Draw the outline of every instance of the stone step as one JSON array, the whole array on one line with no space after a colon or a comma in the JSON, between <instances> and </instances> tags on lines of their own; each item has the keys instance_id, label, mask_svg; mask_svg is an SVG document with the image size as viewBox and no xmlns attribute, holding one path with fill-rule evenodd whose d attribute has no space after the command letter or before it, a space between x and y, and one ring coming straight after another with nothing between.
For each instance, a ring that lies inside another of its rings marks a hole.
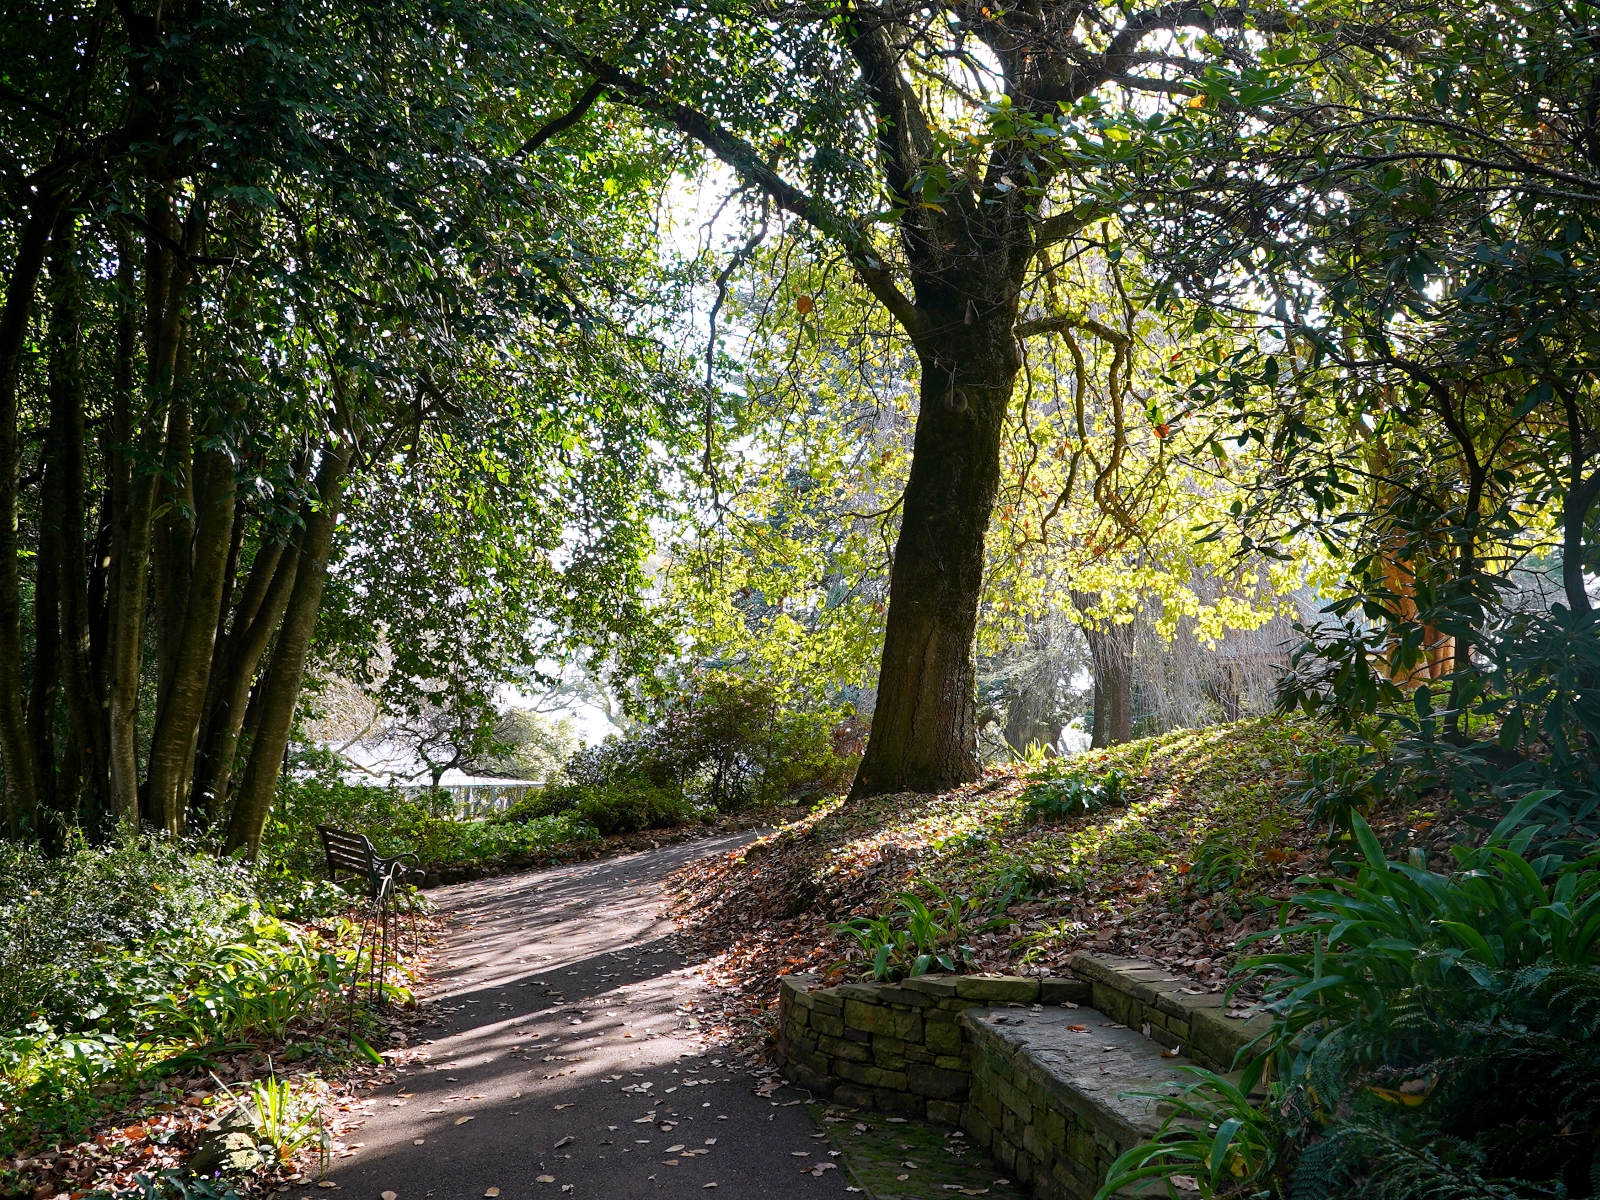
<instances>
[{"instance_id":1,"label":"stone step","mask_svg":"<svg viewBox=\"0 0 1600 1200\"><path fill-rule=\"evenodd\" d=\"M777 1059L791 1081L844 1104L964 1127L987 1152L1044 1200L1090 1200L1118 1154L1153 1135L1161 1122L1155 1101L1124 1098L1124 1092L1168 1090L1186 1076L1179 1068L1190 1062L1227 1072L1242 1049L1267 1030L1266 1017L1247 1020L1225 1011L1223 997L1141 960L1079 955L1072 960L1073 977L926 976L891 984L856 983L823 988L809 975L782 979Z\"/></svg>"},{"instance_id":2,"label":"stone step","mask_svg":"<svg viewBox=\"0 0 1600 1200\"><path fill-rule=\"evenodd\" d=\"M1070 1010L971 1009L960 1020L970 1045L971 1086L964 1124L972 1139L1040 1197L1092 1198L1118 1154L1156 1135L1163 1120L1159 1101L1128 1096L1132 1092L1169 1093L1188 1076L1178 1068L1188 1060L1172 1054L1159 1043L1092 1007Z\"/></svg>"}]
</instances>

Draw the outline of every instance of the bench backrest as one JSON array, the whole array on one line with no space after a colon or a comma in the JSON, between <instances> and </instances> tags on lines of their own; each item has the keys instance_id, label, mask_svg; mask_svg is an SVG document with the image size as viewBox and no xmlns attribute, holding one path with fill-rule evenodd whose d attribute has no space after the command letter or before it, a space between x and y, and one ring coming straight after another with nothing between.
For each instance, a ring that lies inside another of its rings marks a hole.
<instances>
[{"instance_id":1,"label":"bench backrest","mask_svg":"<svg viewBox=\"0 0 1600 1200\"><path fill-rule=\"evenodd\" d=\"M370 840L364 835L351 833L326 826L318 826L324 845L329 871L329 879L336 879L339 871L351 871L369 878L375 873L379 858Z\"/></svg>"}]
</instances>

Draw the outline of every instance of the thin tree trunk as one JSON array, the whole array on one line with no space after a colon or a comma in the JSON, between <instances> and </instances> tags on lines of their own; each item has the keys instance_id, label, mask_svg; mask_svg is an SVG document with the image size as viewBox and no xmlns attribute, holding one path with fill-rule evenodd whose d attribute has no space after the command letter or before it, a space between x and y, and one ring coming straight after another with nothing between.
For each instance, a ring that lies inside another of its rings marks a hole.
<instances>
[{"instance_id":1,"label":"thin tree trunk","mask_svg":"<svg viewBox=\"0 0 1600 1200\"><path fill-rule=\"evenodd\" d=\"M51 265L56 333L52 340L56 356L51 365L51 428L60 430L56 459L61 482L59 593L61 621L62 683L69 720L68 756L63 765L62 817L75 823L80 809L79 792L86 787L92 810L105 807L108 787L105 732L94 667L88 547L86 543L86 494L84 392L81 349L82 281L74 250L71 224L57 230ZM68 779L71 783L70 806L65 793Z\"/></svg>"},{"instance_id":2,"label":"thin tree trunk","mask_svg":"<svg viewBox=\"0 0 1600 1200\"><path fill-rule=\"evenodd\" d=\"M981 321L964 324L969 305L953 306L953 319L932 323L944 331L919 343L920 401L911 472L904 492L902 521L893 563L890 606L871 732L851 793L858 797L900 791L941 791L979 777L976 753L976 669L973 646L985 561L985 535L998 484L1000 437L1019 363L1014 338L1015 302Z\"/></svg>"},{"instance_id":3,"label":"thin tree trunk","mask_svg":"<svg viewBox=\"0 0 1600 1200\"><path fill-rule=\"evenodd\" d=\"M184 397L174 396L169 408L163 462L152 542L151 585L156 664L156 707L158 726L174 684L184 627L189 607L189 592L192 574L197 511L196 474L198 465L193 452L192 407ZM180 362L178 376L184 373Z\"/></svg>"},{"instance_id":4,"label":"thin tree trunk","mask_svg":"<svg viewBox=\"0 0 1600 1200\"><path fill-rule=\"evenodd\" d=\"M1088 616L1099 603L1099 595L1073 592L1073 601L1082 616L1081 627L1089 646L1093 669L1093 723L1091 743L1093 748L1102 748L1131 740L1133 733L1132 704L1133 678L1133 623L1115 624Z\"/></svg>"},{"instance_id":5,"label":"thin tree trunk","mask_svg":"<svg viewBox=\"0 0 1600 1200\"><path fill-rule=\"evenodd\" d=\"M215 671L211 700L195 773L193 807L207 812L213 823L226 811L241 735L245 727L257 669L288 604L294 584L299 558L297 546L287 552L276 542L259 547L238 606L231 631Z\"/></svg>"},{"instance_id":6,"label":"thin tree trunk","mask_svg":"<svg viewBox=\"0 0 1600 1200\"><path fill-rule=\"evenodd\" d=\"M261 726L253 740L245 775L231 811L225 853L243 849L252 861L256 856L286 751L306 659L326 579L328 560L352 449L342 441L324 450L316 478L317 510L306 515L293 590L277 638L264 697Z\"/></svg>"},{"instance_id":7,"label":"thin tree trunk","mask_svg":"<svg viewBox=\"0 0 1600 1200\"><path fill-rule=\"evenodd\" d=\"M54 844L59 830L46 831L45 824L54 824L56 801L55 711L61 671L60 626L61 525L64 500L61 457L62 431L53 402L43 448L44 466L40 490L33 603L34 655L27 713L35 779L35 804L31 832L48 846ZM52 343L61 332L53 320L49 335ZM51 346L51 358L59 357L55 347Z\"/></svg>"},{"instance_id":8,"label":"thin tree trunk","mask_svg":"<svg viewBox=\"0 0 1600 1200\"><path fill-rule=\"evenodd\" d=\"M21 230L0 316L0 757L5 769L5 828L11 837L21 837L31 830L37 803L36 774L25 700L21 630L20 560L21 556L18 504L20 453L18 394L20 360L30 319L36 285L44 265L50 234L66 196L56 193L38 195Z\"/></svg>"},{"instance_id":9,"label":"thin tree trunk","mask_svg":"<svg viewBox=\"0 0 1600 1200\"><path fill-rule=\"evenodd\" d=\"M113 805L120 818L133 821L139 812L138 712L153 516L160 476L157 472L141 473L125 462L122 466L128 496L119 530L115 530L113 558L117 578L110 618L109 756ZM163 419L170 396L177 359L185 277L169 247L177 232L170 197L159 190L153 193L147 208L147 221L156 232L147 237L144 288L147 411L138 438L147 462L161 453ZM123 445L134 442L131 417L128 440Z\"/></svg>"}]
</instances>

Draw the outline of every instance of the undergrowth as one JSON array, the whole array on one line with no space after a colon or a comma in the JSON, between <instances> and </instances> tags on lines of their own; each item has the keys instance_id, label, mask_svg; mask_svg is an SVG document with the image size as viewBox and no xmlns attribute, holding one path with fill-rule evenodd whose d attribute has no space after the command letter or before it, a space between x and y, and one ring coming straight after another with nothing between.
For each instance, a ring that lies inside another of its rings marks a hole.
<instances>
[{"instance_id":1,"label":"undergrowth","mask_svg":"<svg viewBox=\"0 0 1600 1200\"><path fill-rule=\"evenodd\" d=\"M339 888L254 870L157 837L124 837L98 849L82 846L55 860L0 842L0 924L13 934L0 944L0 1158L80 1142L113 1114L136 1115L142 1102L169 1077L194 1073L233 1054L271 1052L279 1062L340 1066L353 1051L370 1053L360 1038L347 1042L346 995L364 974L348 896ZM0 1167L0 1191L8 1194L29 1182L24 1169ZM396 979L384 985L389 999L409 999Z\"/></svg>"}]
</instances>

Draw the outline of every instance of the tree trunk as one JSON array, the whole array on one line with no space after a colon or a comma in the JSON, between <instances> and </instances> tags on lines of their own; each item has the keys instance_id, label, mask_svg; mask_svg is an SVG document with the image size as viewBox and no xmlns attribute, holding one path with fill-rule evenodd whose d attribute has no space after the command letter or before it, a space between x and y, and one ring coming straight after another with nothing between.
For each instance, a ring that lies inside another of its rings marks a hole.
<instances>
[{"instance_id":1,"label":"tree trunk","mask_svg":"<svg viewBox=\"0 0 1600 1200\"><path fill-rule=\"evenodd\" d=\"M234 520L235 480L231 459L225 452L209 450L196 457L195 518L192 556L174 541L192 565L183 572L184 605L180 620L172 621L170 674L151 744L147 786L150 813L158 826L174 834L185 832L191 770L209 680Z\"/></svg>"},{"instance_id":2,"label":"tree trunk","mask_svg":"<svg viewBox=\"0 0 1600 1200\"><path fill-rule=\"evenodd\" d=\"M305 515L293 590L277 637L263 701L261 727L254 737L243 782L233 803L224 853L243 849L250 860L255 859L287 747L309 647L326 578L329 555L352 449L342 440L324 450L316 480L318 507Z\"/></svg>"},{"instance_id":3,"label":"tree trunk","mask_svg":"<svg viewBox=\"0 0 1600 1200\"><path fill-rule=\"evenodd\" d=\"M214 824L225 813L257 668L292 594L299 557L297 545L286 551L278 542L259 546L218 665L214 669L212 693L194 779L193 810L206 812Z\"/></svg>"},{"instance_id":4,"label":"tree trunk","mask_svg":"<svg viewBox=\"0 0 1600 1200\"><path fill-rule=\"evenodd\" d=\"M40 489L33 604L34 647L33 666L27 713L34 771L35 801L30 833L50 845L59 829L46 833L45 824L55 825L56 790L55 715L61 668L60 623L61 528L64 493L60 457L64 433L57 421L56 405L52 402L43 449L43 471ZM61 332L52 320L51 341ZM60 358L52 344L51 358Z\"/></svg>"},{"instance_id":5,"label":"tree trunk","mask_svg":"<svg viewBox=\"0 0 1600 1200\"><path fill-rule=\"evenodd\" d=\"M52 339L54 357L51 364L51 427L60 431L56 463L62 484L59 581L63 688L69 720L68 756L63 765L63 782L58 791L58 811L67 825L80 821L80 795L86 790L92 812L104 808L108 782L103 718L94 671L87 517L87 486L85 456L84 384L81 353L82 277L76 260L72 224L57 230L51 265L54 306L52 319L57 331Z\"/></svg>"},{"instance_id":6,"label":"tree trunk","mask_svg":"<svg viewBox=\"0 0 1600 1200\"><path fill-rule=\"evenodd\" d=\"M1014 335L1015 300L984 320L965 323L973 308L970 301L951 306L955 316L930 323L939 333L919 339L920 409L891 578L891 598L870 737L851 792L852 797L903 791L936 792L976 779L981 771L976 756L976 670L973 647L985 562L985 535L998 484L1001 434L1019 364ZM955 289L963 299L978 289Z\"/></svg>"},{"instance_id":7,"label":"tree trunk","mask_svg":"<svg viewBox=\"0 0 1600 1200\"><path fill-rule=\"evenodd\" d=\"M115 585L110 608L109 758L113 808L122 820L135 820L140 806L137 729L153 518L160 473L138 470L125 453L116 465L126 497L113 538ZM156 189L147 206L147 220L154 231L147 237L143 303L145 318L146 374L146 410L141 428L135 431L130 413L123 416L129 435L122 445L139 444L147 463L161 454L163 424L177 360L184 276L169 246L176 240L177 226L169 196Z\"/></svg>"},{"instance_id":8,"label":"tree trunk","mask_svg":"<svg viewBox=\"0 0 1600 1200\"><path fill-rule=\"evenodd\" d=\"M24 692L21 622L20 565L21 553L18 506L20 447L18 396L20 361L31 313L36 285L44 265L50 233L66 197L54 193L38 195L18 238L13 267L0 314L0 757L5 769L5 829L11 837L21 837L31 830L37 802L36 777Z\"/></svg>"},{"instance_id":9,"label":"tree trunk","mask_svg":"<svg viewBox=\"0 0 1600 1200\"><path fill-rule=\"evenodd\" d=\"M1100 603L1100 595L1073 591L1071 596L1080 616L1080 625L1090 649L1093 672L1093 722L1091 748L1102 748L1131 740L1133 732L1132 705L1134 628L1132 622L1117 624L1090 616Z\"/></svg>"}]
</instances>

